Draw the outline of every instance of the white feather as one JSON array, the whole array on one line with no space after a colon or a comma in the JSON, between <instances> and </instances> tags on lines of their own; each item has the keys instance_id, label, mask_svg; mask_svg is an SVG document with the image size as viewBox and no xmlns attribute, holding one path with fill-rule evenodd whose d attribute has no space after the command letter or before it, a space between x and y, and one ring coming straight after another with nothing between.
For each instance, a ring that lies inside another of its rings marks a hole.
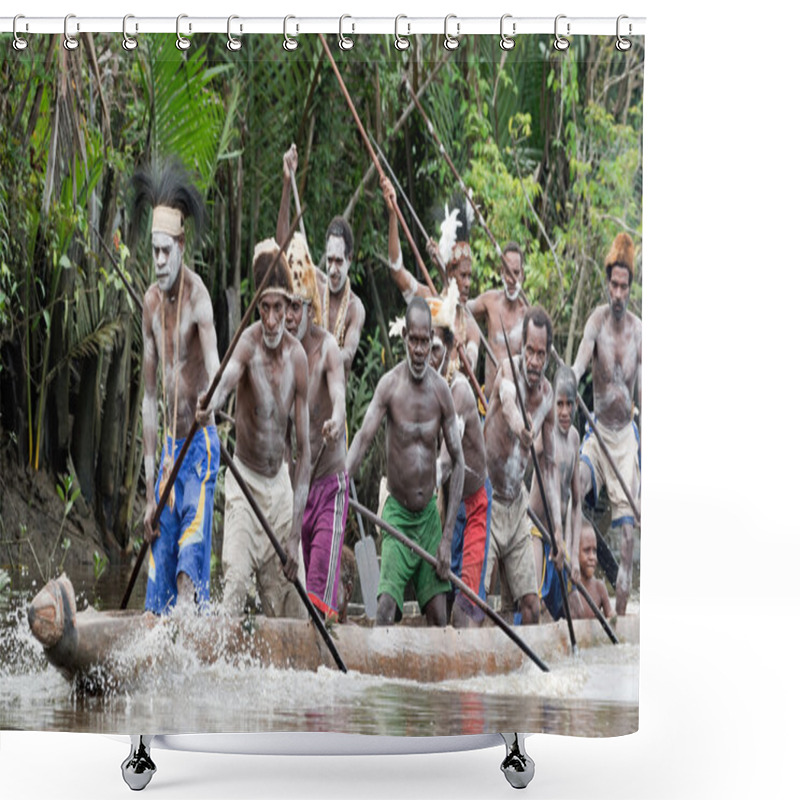
<instances>
[{"instance_id":1,"label":"white feather","mask_svg":"<svg viewBox=\"0 0 800 800\"><path fill-rule=\"evenodd\" d=\"M440 226L439 252L445 264L449 263L452 257L452 253L457 240L457 230L464 224L458 220L459 213L458 209L454 209L451 213L447 204L445 204L445 217Z\"/></svg>"}]
</instances>

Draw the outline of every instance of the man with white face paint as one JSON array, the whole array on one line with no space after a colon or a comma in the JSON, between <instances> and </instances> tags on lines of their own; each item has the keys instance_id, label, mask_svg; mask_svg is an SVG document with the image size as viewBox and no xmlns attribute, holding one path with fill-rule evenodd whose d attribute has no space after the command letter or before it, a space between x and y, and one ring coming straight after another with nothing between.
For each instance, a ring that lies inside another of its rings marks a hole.
<instances>
[{"instance_id":1,"label":"man with white face paint","mask_svg":"<svg viewBox=\"0 0 800 800\"><path fill-rule=\"evenodd\" d=\"M490 587L494 565L498 566L504 595L506 588L521 614L523 624L535 624L539 622L541 582L544 564L541 540L531 536L531 528L527 520L528 495L523 478L530 459L530 448L536 436L541 432L543 456L540 461L548 502L555 516L553 521L559 554L555 564L560 571L563 567L563 555L561 516L555 512L560 508L554 439L556 422L552 387L544 374L552 341L552 323L546 311L538 305L527 311L523 320L523 351L521 356L514 356L519 381L516 387L510 362L507 358L502 362L495 381L484 426L488 470L493 490L489 554L486 567L487 595ZM527 430L519 407L518 392L521 396L532 429Z\"/></svg>"},{"instance_id":2,"label":"man with white face paint","mask_svg":"<svg viewBox=\"0 0 800 800\"><path fill-rule=\"evenodd\" d=\"M503 251L504 259L501 265L501 277L503 289L488 290L469 302L468 308L479 323L485 322L488 342L499 364L507 357L503 328L507 334L512 353L517 356L521 351L522 343L522 322L526 309L522 294L522 287L524 280L524 263L521 249L516 242L508 242ZM493 361L487 355L485 365L485 393L488 399L492 392L496 371Z\"/></svg>"},{"instance_id":3,"label":"man with white face paint","mask_svg":"<svg viewBox=\"0 0 800 800\"><path fill-rule=\"evenodd\" d=\"M301 541L306 577L306 588L312 603L328 618L337 619L340 563L348 510L349 482L345 466L346 455L345 430L345 380L341 354L332 335L320 327L320 306L313 263L302 235L295 233L287 251L287 259L292 277L293 293L286 316L286 330L299 340L307 356L309 373L308 396L311 462L314 468L303 518Z\"/></svg>"},{"instance_id":4,"label":"man with white face paint","mask_svg":"<svg viewBox=\"0 0 800 800\"><path fill-rule=\"evenodd\" d=\"M219 441L213 423L196 432L160 519L153 518L163 489L194 420L194 411L199 395L208 387L219 366L211 300L202 280L183 261L186 239L185 220L193 216L198 229L205 216L202 198L180 166L173 162L161 168L143 168L134 175L134 218L141 221L147 209L152 208L151 238L156 280L146 291L143 303L143 441L146 485L145 540L151 545L145 606L157 615L168 612L176 602L205 606L209 598L213 497L219 462ZM161 370L162 398L165 415L162 455L157 479L154 471L158 421L158 366Z\"/></svg>"},{"instance_id":5,"label":"man with white face paint","mask_svg":"<svg viewBox=\"0 0 800 800\"><path fill-rule=\"evenodd\" d=\"M406 584L413 580L417 600L430 625L445 626L447 622L446 594L450 588L448 579L453 529L464 481L464 460L452 396L445 380L428 365L431 347L431 312L424 300L415 297L408 306L403 334L407 358L380 379L363 422L347 454L347 472L354 475L385 417L389 496L383 510L383 518L415 541L437 559L436 569L389 536L384 534L378 595L377 625L390 625L401 618ZM436 456L441 431L453 465L450 480L450 492L443 530L436 505Z\"/></svg>"},{"instance_id":6,"label":"man with white face paint","mask_svg":"<svg viewBox=\"0 0 800 800\"><path fill-rule=\"evenodd\" d=\"M276 242L270 238L256 245L254 256L254 281L259 287L266 276L266 283L257 304L260 319L245 329L232 354L206 411L197 408L197 422L205 422L219 409L232 389L236 388L236 424L237 442L235 463L288 556L281 575L280 561L236 480L226 478L226 498L222 560L224 575L224 609L233 614L242 614L253 573L265 615L304 618L308 615L292 583L299 574L303 582L302 563L299 554L302 519L307 500L310 469L308 394L308 364L304 350L296 339L285 332L285 310L293 294L289 267ZM292 482L285 458L286 433L290 422L295 426L297 454Z\"/></svg>"},{"instance_id":7,"label":"man with white face paint","mask_svg":"<svg viewBox=\"0 0 800 800\"><path fill-rule=\"evenodd\" d=\"M589 318L572 368L579 383L591 360L595 423L633 497L638 497L640 489L639 432L634 419L634 390L641 417L642 377L642 321L627 309L631 286L635 273L635 248L631 237L625 232L616 236L605 261L609 302L593 311ZM615 605L618 615L625 615L632 579L635 516L629 502L597 441L589 425L581 449L581 485L583 496L592 488L596 498L602 486L606 486L612 510L611 528L620 532L620 568L617 576Z\"/></svg>"},{"instance_id":8,"label":"man with white face paint","mask_svg":"<svg viewBox=\"0 0 800 800\"><path fill-rule=\"evenodd\" d=\"M365 319L365 310L362 302L351 289L349 274L353 252L353 235L349 223L342 216L336 216L329 224L325 238L325 272L316 268L317 288L322 305L321 326L333 335L341 352L346 380L350 373ZM291 180L298 167L297 146L293 144L283 157L283 185L277 225L277 239L282 241L289 235L290 227Z\"/></svg>"}]
</instances>

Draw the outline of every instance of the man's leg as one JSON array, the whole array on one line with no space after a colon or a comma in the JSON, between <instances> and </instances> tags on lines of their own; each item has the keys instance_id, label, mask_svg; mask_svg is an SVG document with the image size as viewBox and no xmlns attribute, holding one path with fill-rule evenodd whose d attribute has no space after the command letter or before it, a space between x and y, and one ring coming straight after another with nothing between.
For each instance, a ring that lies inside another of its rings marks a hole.
<instances>
[{"instance_id":1,"label":"man's leg","mask_svg":"<svg viewBox=\"0 0 800 800\"><path fill-rule=\"evenodd\" d=\"M186 572L180 571L177 576L177 588L178 594L177 605L184 607L194 606L196 597L196 591L195 586L192 580Z\"/></svg>"},{"instance_id":2,"label":"man's leg","mask_svg":"<svg viewBox=\"0 0 800 800\"><path fill-rule=\"evenodd\" d=\"M447 625L447 620L446 593L441 593L436 595L428 601L423 610L426 617L426 621L429 626L444 627Z\"/></svg>"},{"instance_id":3,"label":"man's leg","mask_svg":"<svg viewBox=\"0 0 800 800\"><path fill-rule=\"evenodd\" d=\"M392 596L387 593L383 593L378 598L378 604L376 616L376 625L381 626L389 626L394 624L398 608L396 603Z\"/></svg>"},{"instance_id":4,"label":"man's leg","mask_svg":"<svg viewBox=\"0 0 800 800\"><path fill-rule=\"evenodd\" d=\"M525 625L538 624L540 617L540 600L537 594L533 593L525 594L520 600L519 605L522 619L521 624Z\"/></svg>"},{"instance_id":5,"label":"man's leg","mask_svg":"<svg viewBox=\"0 0 800 800\"><path fill-rule=\"evenodd\" d=\"M633 524L626 522L620 527L621 539L620 547L621 551L620 567L615 588L616 593L615 606L617 614L621 616L625 615L632 582L632 575L634 540Z\"/></svg>"}]
</instances>

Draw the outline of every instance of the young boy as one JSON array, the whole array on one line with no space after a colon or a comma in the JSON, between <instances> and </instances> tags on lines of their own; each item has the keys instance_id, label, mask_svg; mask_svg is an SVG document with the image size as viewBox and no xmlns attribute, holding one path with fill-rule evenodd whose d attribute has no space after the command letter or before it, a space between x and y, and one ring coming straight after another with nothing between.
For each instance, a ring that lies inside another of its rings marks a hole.
<instances>
[{"instance_id":1,"label":"young boy","mask_svg":"<svg viewBox=\"0 0 800 800\"><path fill-rule=\"evenodd\" d=\"M610 620L612 613L609 596L604 582L594 577L597 561L597 547L595 533L590 523L584 522L580 534L579 554L578 559L581 583L606 618ZM594 618L594 614L586 601L578 591L574 589L569 596L570 608L573 619L587 619Z\"/></svg>"}]
</instances>

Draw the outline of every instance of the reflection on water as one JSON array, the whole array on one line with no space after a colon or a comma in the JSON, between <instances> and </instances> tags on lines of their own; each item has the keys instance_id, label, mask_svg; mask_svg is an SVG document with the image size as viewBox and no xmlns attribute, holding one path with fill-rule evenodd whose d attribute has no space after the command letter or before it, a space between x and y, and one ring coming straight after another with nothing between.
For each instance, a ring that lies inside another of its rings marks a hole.
<instances>
[{"instance_id":1,"label":"reflection on water","mask_svg":"<svg viewBox=\"0 0 800 800\"><path fill-rule=\"evenodd\" d=\"M53 730L116 733L142 730L164 733L211 732L319 731L408 736L475 734L511 730L593 736L622 735L638 728L638 645L602 646L550 661L551 673L542 673L532 663L509 675L430 684L383 679L351 672L346 674L323 668L314 673L268 668L246 661L201 663L193 652L177 643L169 649L168 660L160 659L158 669L141 671L124 688L95 697L83 696L45 661L39 644L30 633L25 612L31 591L18 598L0 625L0 729ZM115 607L113 597L106 595L106 607ZM140 640L136 647L145 649L149 643Z\"/></svg>"}]
</instances>

